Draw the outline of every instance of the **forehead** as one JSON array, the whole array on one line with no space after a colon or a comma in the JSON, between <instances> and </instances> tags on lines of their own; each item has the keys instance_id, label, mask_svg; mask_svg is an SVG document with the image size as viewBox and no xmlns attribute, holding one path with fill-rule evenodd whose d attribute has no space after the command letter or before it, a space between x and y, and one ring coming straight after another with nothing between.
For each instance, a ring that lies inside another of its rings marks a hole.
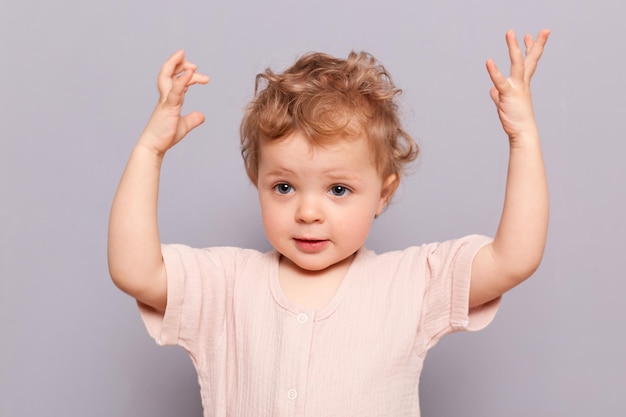
<instances>
[{"instance_id":1,"label":"forehead","mask_svg":"<svg viewBox=\"0 0 626 417\"><path fill-rule=\"evenodd\" d=\"M317 140L311 139L304 135L296 132L283 138L275 139L265 139L259 142L259 169L274 169L278 166L290 170L312 164L319 170L350 170L375 168L373 152L367 139L360 137L334 137Z\"/></svg>"}]
</instances>

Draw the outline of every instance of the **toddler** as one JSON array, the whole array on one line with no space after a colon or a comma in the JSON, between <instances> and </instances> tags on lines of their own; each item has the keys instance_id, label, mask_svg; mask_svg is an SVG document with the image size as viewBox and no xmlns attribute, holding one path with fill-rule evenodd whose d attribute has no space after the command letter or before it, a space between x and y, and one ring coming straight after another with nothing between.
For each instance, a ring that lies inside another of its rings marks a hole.
<instances>
[{"instance_id":1,"label":"toddler","mask_svg":"<svg viewBox=\"0 0 626 417\"><path fill-rule=\"evenodd\" d=\"M532 107L530 82L550 32L542 29L535 40L526 34L523 54L512 30L505 34L512 68L507 79L490 59L485 66L494 85L490 92L511 147L505 199L500 225L493 239L475 235L377 255L363 246L374 219L384 211L401 181L405 165L416 158L419 149L399 122L395 100L399 92L384 68L368 53L351 53L345 60L318 53L307 54L281 74L268 70L257 76L255 93L241 124L241 148L247 174L257 189L265 232L275 251L267 253L232 247L196 249L181 245L161 245L157 223L157 198L161 165L165 152L205 120L201 112L180 115L187 88L210 81L178 51L165 62L158 76L159 102L133 150L115 196L110 218L108 251L110 275L117 286L136 299L148 331L158 344L179 344L189 353L198 373L205 416L309 416L313 417L382 416L419 416L418 382L426 352L445 334L460 330L477 330L486 326L495 314L501 295L530 276L540 264L546 240L548 217L548 194L539 138Z\"/></svg>"}]
</instances>

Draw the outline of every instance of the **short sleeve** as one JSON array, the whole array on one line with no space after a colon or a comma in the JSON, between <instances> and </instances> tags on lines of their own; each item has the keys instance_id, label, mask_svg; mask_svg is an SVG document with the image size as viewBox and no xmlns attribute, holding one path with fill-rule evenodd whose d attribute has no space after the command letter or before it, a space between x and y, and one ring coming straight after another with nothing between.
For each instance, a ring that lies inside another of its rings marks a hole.
<instances>
[{"instance_id":1,"label":"short sleeve","mask_svg":"<svg viewBox=\"0 0 626 417\"><path fill-rule=\"evenodd\" d=\"M420 264L425 278L425 283L422 313L418 335L418 344L424 352L434 345L443 335L456 331L475 331L483 329L493 320L499 306L500 297L482 305L469 309L469 295L472 263L477 253L482 247L491 242L491 238L477 235L471 235L460 239L427 245L421 248L423 260Z\"/></svg>"},{"instance_id":2,"label":"short sleeve","mask_svg":"<svg viewBox=\"0 0 626 417\"><path fill-rule=\"evenodd\" d=\"M235 248L223 248L197 249L182 245L162 245L162 253L167 275L167 305L164 314L143 304L138 303L140 314L149 334L159 345L180 345L192 354L199 351L200 346L206 351L223 332L229 290L232 280L234 259L236 255Z\"/></svg>"}]
</instances>

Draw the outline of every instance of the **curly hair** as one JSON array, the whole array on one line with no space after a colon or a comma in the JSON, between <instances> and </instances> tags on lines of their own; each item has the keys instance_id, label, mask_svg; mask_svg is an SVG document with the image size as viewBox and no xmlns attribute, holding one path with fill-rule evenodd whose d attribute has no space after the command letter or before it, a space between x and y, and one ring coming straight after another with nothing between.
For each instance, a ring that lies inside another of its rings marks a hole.
<instances>
[{"instance_id":1,"label":"curly hair","mask_svg":"<svg viewBox=\"0 0 626 417\"><path fill-rule=\"evenodd\" d=\"M310 53L303 56L282 73L275 73L269 68L256 76L254 97L248 105L240 127L241 151L248 177L257 186L259 152L261 140L279 140L295 132L301 132L315 144L322 145L338 138L344 139L365 137L371 146L374 165L383 179L394 173L400 178L406 165L417 158L419 150L417 144L401 126L395 97L402 91L395 87L388 72L373 56L365 52L351 52L345 61L322 53Z\"/></svg>"}]
</instances>

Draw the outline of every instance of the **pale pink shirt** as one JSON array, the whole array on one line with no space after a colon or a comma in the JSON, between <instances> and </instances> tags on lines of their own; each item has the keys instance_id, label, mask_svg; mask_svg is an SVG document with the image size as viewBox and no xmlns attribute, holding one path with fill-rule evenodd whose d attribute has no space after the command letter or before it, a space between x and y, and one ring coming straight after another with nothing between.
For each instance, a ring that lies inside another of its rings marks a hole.
<instances>
[{"instance_id":1,"label":"pale pink shirt","mask_svg":"<svg viewBox=\"0 0 626 417\"><path fill-rule=\"evenodd\" d=\"M418 382L426 353L444 334L459 330L477 330L487 325L495 315L499 299L467 312L471 264L475 253L490 239L480 236L469 236L458 240L426 245L378 255L366 249L359 251L332 300L320 310L303 309L289 301L281 290L278 277L278 254L235 248L194 249L180 245L163 245L163 252L168 278L168 300L165 315L140 305L141 314L150 334L160 345L178 344L188 351L198 372L204 416L260 417L301 416L310 417L419 416Z\"/></svg>"}]
</instances>

